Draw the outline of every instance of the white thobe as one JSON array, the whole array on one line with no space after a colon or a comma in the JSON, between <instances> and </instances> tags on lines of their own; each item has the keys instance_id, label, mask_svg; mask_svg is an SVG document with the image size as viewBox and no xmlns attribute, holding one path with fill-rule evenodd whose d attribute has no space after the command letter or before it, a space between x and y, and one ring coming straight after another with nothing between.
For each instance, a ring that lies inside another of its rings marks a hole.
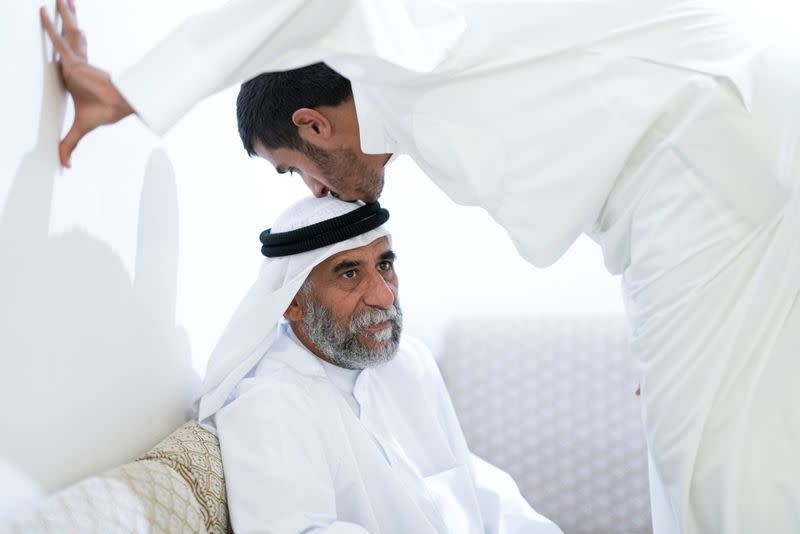
<instances>
[{"instance_id":1,"label":"white thobe","mask_svg":"<svg viewBox=\"0 0 800 534\"><path fill-rule=\"evenodd\" d=\"M794 383L800 372L800 314L796 303L800 289L800 198L795 192L800 175L798 61L757 44L705 2L677 0L532 0L525 2L439 2L432 0L289 0L269 2L238 0L217 12L192 18L117 82L145 121L162 132L204 95L266 70L278 70L324 60L351 80L365 153L406 152L457 203L481 205L507 230L522 256L539 266L556 260L583 231L601 244L609 271L622 275L626 306L633 330L633 353L640 365L644 421L653 470L656 531L696 533L800 532L800 394Z\"/></svg>"},{"instance_id":2,"label":"white thobe","mask_svg":"<svg viewBox=\"0 0 800 534\"><path fill-rule=\"evenodd\" d=\"M316 532L343 534L507 533L555 534L562 531L527 505L509 476L470 454L435 362L422 344L405 336L393 361L361 372L342 369L322 362L282 327L277 340L251 374L238 385L234 399L214 416L222 453L228 501L234 531L241 533L262 532L289 534Z\"/></svg>"}]
</instances>

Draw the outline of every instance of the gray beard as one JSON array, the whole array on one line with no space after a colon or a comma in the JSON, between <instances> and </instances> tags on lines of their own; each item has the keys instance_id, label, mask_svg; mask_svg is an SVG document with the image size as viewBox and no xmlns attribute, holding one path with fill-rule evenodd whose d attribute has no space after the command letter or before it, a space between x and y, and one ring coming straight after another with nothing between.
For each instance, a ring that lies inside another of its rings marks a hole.
<instances>
[{"instance_id":1,"label":"gray beard","mask_svg":"<svg viewBox=\"0 0 800 534\"><path fill-rule=\"evenodd\" d=\"M309 338L322 353L335 365L349 369L364 369L390 361L396 355L402 329L402 311L397 303L387 310L371 308L355 314L347 328L336 323L329 308L308 298L302 319L302 323ZM364 329L385 321L390 321L391 326L376 333L369 332ZM376 348L365 347L358 340L358 334L380 343Z\"/></svg>"}]
</instances>

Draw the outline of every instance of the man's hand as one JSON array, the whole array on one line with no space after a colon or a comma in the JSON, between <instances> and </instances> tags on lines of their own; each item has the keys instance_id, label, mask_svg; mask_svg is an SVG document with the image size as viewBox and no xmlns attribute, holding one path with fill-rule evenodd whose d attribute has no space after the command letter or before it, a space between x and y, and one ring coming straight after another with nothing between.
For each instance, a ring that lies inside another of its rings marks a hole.
<instances>
[{"instance_id":1,"label":"man's hand","mask_svg":"<svg viewBox=\"0 0 800 534\"><path fill-rule=\"evenodd\" d=\"M59 145L59 157L62 166L69 167L71 154L78 143L87 133L101 125L114 123L133 113L132 108L113 84L108 73L87 63L87 44L85 36L78 26L77 21L74 0L57 0L57 9L62 21L62 33L60 34L44 8L39 8L42 25L47 32L59 57L58 61L63 82L74 102L74 121L69 131Z\"/></svg>"}]
</instances>

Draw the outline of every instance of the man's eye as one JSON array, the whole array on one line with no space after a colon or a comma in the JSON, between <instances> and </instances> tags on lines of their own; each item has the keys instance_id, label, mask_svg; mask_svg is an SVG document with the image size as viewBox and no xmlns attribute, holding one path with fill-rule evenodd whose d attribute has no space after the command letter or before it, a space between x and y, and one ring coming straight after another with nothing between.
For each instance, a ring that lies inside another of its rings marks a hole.
<instances>
[{"instance_id":1,"label":"man's eye","mask_svg":"<svg viewBox=\"0 0 800 534\"><path fill-rule=\"evenodd\" d=\"M391 269L392 267L392 262L388 261L383 261L378 264L378 269L382 271L387 271Z\"/></svg>"},{"instance_id":2,"label":"man's eye","mask_svg":"<svg viewBox=\"0 0 800 534\"><path fill-rule=\"evenodd\" d=\"M357 273L355 270L350 270L345 272L344 272L342 276L349 279L355 278Z\"/></svg>"}]
</instances>

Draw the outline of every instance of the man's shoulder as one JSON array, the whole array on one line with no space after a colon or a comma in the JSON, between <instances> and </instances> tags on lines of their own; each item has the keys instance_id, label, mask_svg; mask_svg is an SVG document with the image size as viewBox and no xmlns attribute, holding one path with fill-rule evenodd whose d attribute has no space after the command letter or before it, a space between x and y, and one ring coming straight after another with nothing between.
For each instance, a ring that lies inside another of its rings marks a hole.
<instances>
[{"instance_id":1,"label":"man's shoulder","mask_svg":"<svg viewBox=\"0 0 800 534\"><path fill-rule=\"evenodd\" d=\"M304 405L309 396L307 378L290 367L280 362L269 362L259 369L259 373L244 378L237 386L230 404L255 403L264 405L285 407L289 405L300 406Z\"/></svg>"},{"instance_id":2,"label":"man's shoulder","mask_svg":"<svg viewBox=\"0 0 800 534\"><path fill-rule=\"evenodd\" d=\"M319 406L326 403L330 388L326 387L327 381L321 367L317 368L309 360L297 362L293 360L282 353L271 349L264 356L252 372L239 383L234 392L234 398L228 405L256 405L264 409L273 410L279 413L292 413L296 415L304 413L314 413L319 411Z\"/></svg>"}]
</instances>

